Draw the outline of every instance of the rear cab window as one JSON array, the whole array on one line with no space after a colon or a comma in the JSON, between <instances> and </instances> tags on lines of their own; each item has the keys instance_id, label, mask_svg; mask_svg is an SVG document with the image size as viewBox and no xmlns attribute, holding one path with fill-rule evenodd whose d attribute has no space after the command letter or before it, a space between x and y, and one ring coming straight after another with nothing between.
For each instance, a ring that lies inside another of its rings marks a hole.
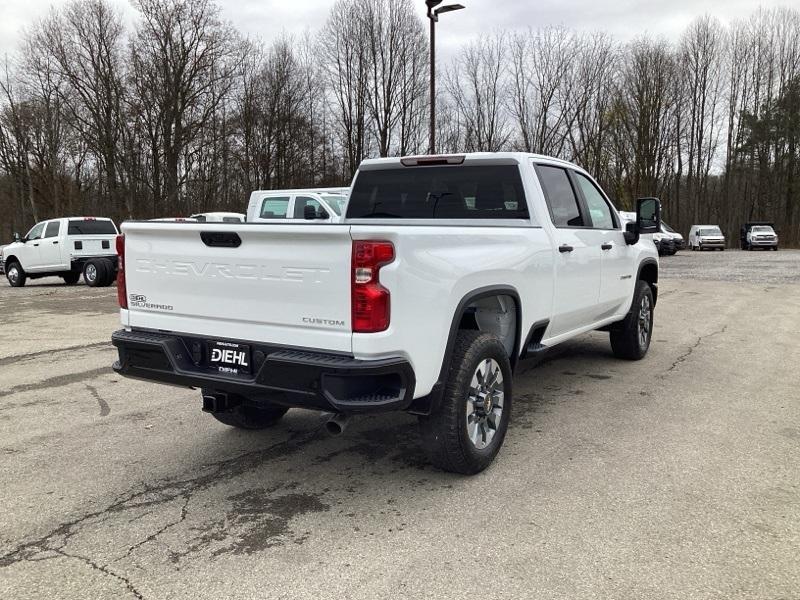
<instances>
[{"instance_id":1,"label":"rear cab window","mask_svg":"<svg viewBox=\"0 0 800 600\"><path fill-rule=\"evenodd\" d=\"M67 235L116 235L118 232L113 222L109 220L85 219L79 220L69 220Z\"/></svg>"},{"instance_id":2,"label":"rear cab window","mask_svg":"<svg viewBox=\"0 0 800 600\"><path fill-rule=\"evenodd\" d=\"M47 224L44 234L43 238L49 238L58 237L60 228L60 221L52 221Z\"/></svg>"},{"instance_id":3,"label":"rear cab window","mask_svg":"<svg viewBox=\"0 0 800 600\"><path fill-rule=\"evenodd\" d=\"M267 197L262 200L259 217L263 219L283 219L287 218L288 209L290 200L290 196L285 196L281 197Z\"/></svg>"},{"instance_id":4,"label":"rear cab window","mask_svg":"<svg viewBox=\"0 0 800 600\"><path fill-rule=\"evenodd\" d=\"M536 165L536 169L553 224L558 228L582 228L587 226L587 222L583 215L577 195L573 187L566 169L549 165Z\"/></svg>"},{"instance_id":5,"label":"rear cab window","mask_svg":"<svg viewBox=\"0 0 800 600\"><path fill-rule=\"evenodd\" d=\"M347 219L380 218L407 219L530 219L518 165L482 165L389 167L382 169L360 171L352 189L347 206Z\"/></svg>"}]
</instances>

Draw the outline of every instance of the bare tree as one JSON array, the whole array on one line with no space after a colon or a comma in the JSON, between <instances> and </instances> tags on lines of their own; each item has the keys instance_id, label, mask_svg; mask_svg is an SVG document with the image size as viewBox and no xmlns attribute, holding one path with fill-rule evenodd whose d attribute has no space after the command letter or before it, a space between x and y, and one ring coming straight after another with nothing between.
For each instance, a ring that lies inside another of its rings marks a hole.
<instances>
[{"instance_id":1,"label":"bare tree","mask_svg":"<svg viewBox=\"0 0 800 600\"><path fill-rule=\"evenodd\" d=\"M320 47L327 75L328 84L333 100L335 125L338 137L344 152L347 173L354 173L359 163L366 155L366 126L369 92L369 73L368 40L363 21L359 12L359 5L349 0L337 0L333 8L320 36Z\"/></svg>"},{"instance_id":2,"label":"bare tree","mask_svg":"<svg viewBox=\"0 0 800 600\"><path fill-rule=\"evenodd\" d=\"M483 37L467 46L455 62L453 68L446 73L445 82L446 91L464 124L463 148L468 151L497 151L506 146L511 138L511 134L504 102L507 88L505 76L506 42L504 34L500 33L489 37Z\"/></svg>"},{"instance_id":3,"label":"bare tree","mask_svg":"<svg viewBox=\"0 0 800 600\"><path fill-rule=\"evenodd\" d=\"M187 208L186 200L180 196L189 172L182 163L190 144L196 140L204 126L208 123L233 83L240 56L239 38L230 26L220 21L219 8L209 0L138 0L138 7L142 15L135 41L131 46L135 75L146 78L137 82L137 86L156 107L151 114L158 119L159 152L163 160L163 166L165 201L169 206Z\"/></svg>"},{"instance_id":4,"label":"bare tree","mask_svg":"<svg viewBox=\"0 0 800 600\"><path fill-rule=\"evenodd\" d=\"M665 42L652 42L644 38L640 38L630 44L622 68L614 105L610 135L614 142L614 186L618 197L625 203L640 195L662 195L668 188L675 150L674 91L672 84L675 74L675 63L669 47Z\"/></svg>"},{"instance_id":5,"label":"bare tree","mask_svg":"<svg viewBox=\"0 0 800 600\"><path fill-rule=\"evenodd\" d=\"M52 78L62 78L67 85L58 89L64 91L62 99L69 112L71 122L94 157L103 176L100 194L105 205L113 210L119 205L120 189L118 151L124 125L122 116L123 78L124 71L123 48L124 29L120 17L105 0L74 0L59 10L54 10L33 33L30 44L38 54L49 53L49 57L34 58L53 70Z\"/></svg>"}]
</instances>

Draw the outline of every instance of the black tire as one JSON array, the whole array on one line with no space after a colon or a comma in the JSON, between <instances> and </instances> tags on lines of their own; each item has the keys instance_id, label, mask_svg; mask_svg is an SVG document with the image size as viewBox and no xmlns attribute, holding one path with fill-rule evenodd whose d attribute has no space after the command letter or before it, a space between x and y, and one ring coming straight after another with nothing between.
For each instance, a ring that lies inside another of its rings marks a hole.
<instances>
[{"instance_id":1,"label":"black tire","mask_svg":"<svg viewBox=\"0 0 800 600\"><path fill-rule=\"evenodd\" d=\"M76 285L80 279L81 273L77 272L70 272L69 274L63 275L62 274L62 278L66 285Z\"/></svg>"},{"instance_id":2,"label":"black tire","mask_svg":"<svg viewBox=\"0 0 800 600\"><path fill-rule=\"evenodd\" d=\"M108 287L115 281L116 277L116 268L112 260L107 258L102 260L104 267L104 277L100 285L102 287Z\"/></svg>"},{"instance_id":3,"label":"black tire","mask_svg":"<svg viewBox=\"0 0 800 600\"><path fill-rule=\"evenodd\" d=\"M27 276L24 270L17 261L11 261L6 266L6 276L9 283L12 287L23 287L27 280Z\"/></svg>"},{"instance_id":4,"label":"black tire","mask_svg":"<svg viewBox=\"0 0 800 600\"><path fill-rule=\"evenodd\" d=\"M241 404L226 412L211 413L214 418L223 424L240 429L253 430L260 430L273 426L279 422L284 415L288 412L288 408L276 405L265 404L257 406L246 404ZM206 395L206 390L203 390L203 394Z\"/></svg>"},{"instance_id":5,"label":"black tire","mask_svg":"<svg viewBox=\"0 0 800 600\"><path fill-rule=\"evenodd\" d=\"M510 361L501 341L495 335L473 330L458 331L441 404L435 412L428 416L419 417L423 445L433 465L445 471L469 475L478 473L489 466L502 446L511 416L513 387ZM469 399L473 377L478 378L479 368L491 373L495 383L488 383L489 392L486 403L477 403ZM498 370L502 376L502 396L495 395L499 390L496 374ZM474 412L468 417L467 409L470 402ZM470 427L476 436L475 443L470 436ZM493 361L489 369L485 370L489 361Z\"/></svg>"},{"instance_id":6,"label":"black tire","mask_svg":"<svg viewBox=\"0 0 800 600\"><path fill-rule=\"evenodd\" d=\"M101 287L107 276L107 269L105 260L99 259L93 259L86 262L83 269L83 277L86 284L90 287Z\"/></svg>"},{"instance_id":7,"label":"black tire","mask_svg":"<svg viewBox=\"0 0 800 600\"><path fill-rule=\"evenodd\" d=\"M640 360L646 355L652 336L654 317L653 295L649 284L642 280L638 280L636 285L631 309L618 328L610 330L610 340L613 353L618 358L630 360ZM640 336L640 328L644 326L643 320L644 302L647 302L647 311L649 315L645 334Z\"/></svg>"}]
</instances>

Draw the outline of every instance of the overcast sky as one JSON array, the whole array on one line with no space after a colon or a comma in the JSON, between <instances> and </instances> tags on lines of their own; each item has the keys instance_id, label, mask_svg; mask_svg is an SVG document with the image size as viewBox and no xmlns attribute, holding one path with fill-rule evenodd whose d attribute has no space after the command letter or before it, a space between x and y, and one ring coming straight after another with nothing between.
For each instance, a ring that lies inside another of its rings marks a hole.
<instances>
[{"instance_id":1,"label":"overcast sky","mask_svg":"<svg viewBox=\"0 0 800 600\"><path fill-rule=\"evenodd\" d=\"M663 0L455 0L467 6L466 10L443 16L436 34L439 47L446 58L462 42L496 28L510 29L562 24L582 30L604 30L624 41L644 32L675 39L692 19L708 12L724 22L749 15L759 7L793 6L798 0ZM268 40L285 30L292 33L301 33L308 28L317 29L323 24L334 0L221 0L224 18L232 22L241 32ZM0 54L14 51L24 29L46 14L50 7L61 4L60 0L0 0ZM124 0L111 0L132 23L135 14L129 3ZM424 0L415 0L420 16L425 16Z\"/></svg>"}]
</instances>

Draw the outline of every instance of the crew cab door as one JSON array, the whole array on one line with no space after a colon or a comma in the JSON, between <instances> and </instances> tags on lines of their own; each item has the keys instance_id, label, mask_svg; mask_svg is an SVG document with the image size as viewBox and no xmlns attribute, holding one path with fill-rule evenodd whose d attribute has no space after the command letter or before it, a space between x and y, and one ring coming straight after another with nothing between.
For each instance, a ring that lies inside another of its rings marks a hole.
<instances>
[{"instance_id":1,"label":"crew cab door","mask_svg":"<svg viewBox=\"0 0 800 600\"><path fill-rule=\"evenodd\" d=\"M550 335L555 336L563 334L595 322L598 318L598 299L600 290L602 262L601 252L602 232L593 229L578 196L568 169L558 166L546 164L536 164L535 169L541 185L554 228L555 254L555 279L553 305L553 316L549 330Z\"/></svg>"},{"instance_id":2,"label":"crew cab door","mask_svg":"<svg viewBox=\"0 0 800 600\"><path fill-rule=\"evenodd\" d=\"M331 220L329 209L325 208L319 200L311 196L298 194L293 197L293 218L301 221L305 220L305 216L304 212L306 206L310 206L314 208L315 212L320 215L322 210L328 213L328 217L316 219L320 222L330 222Z\"/></svg>"},{"instance_id":3,"label":"crew cab door","mask_svg":"<svg viewBox=\"0 0 800 600\"><path fill-rule=\"evenodd\" d=\"M46 223L42 222L34 226L25 237L25 243L16 252L19 259L24 270L31 272L36 272L42 270L41 253L41 237L44 231Z\"/></svg>"},{"instance_id":4,"label":"crew cab door","mask_svg":"<svg viewBox=\"0 0 800 600\"><path fill-rule=\"evenodd\" d=\"M50 269L56 269L65 268L62 258L63 249L60 234L62 228L60 219L47 222L40 243L40 261L43 268Z\"/></svg>"},{"instance_id":5,"label":"crew cab door","mask_svg":"<svg viewBox=\"0 0 800 600\"><path fill-rule=\"evenodd\" d=\"M572 171L575 186L587 210L593 229L598 232L600 244L602 268L598 306L598 318L603 318L616 312L620 305L631 300L635 273L632 273L634 257L632 248L626 243L620 222L608 199L596 183L580 172Z\"/></svg>"}]
</instances>

